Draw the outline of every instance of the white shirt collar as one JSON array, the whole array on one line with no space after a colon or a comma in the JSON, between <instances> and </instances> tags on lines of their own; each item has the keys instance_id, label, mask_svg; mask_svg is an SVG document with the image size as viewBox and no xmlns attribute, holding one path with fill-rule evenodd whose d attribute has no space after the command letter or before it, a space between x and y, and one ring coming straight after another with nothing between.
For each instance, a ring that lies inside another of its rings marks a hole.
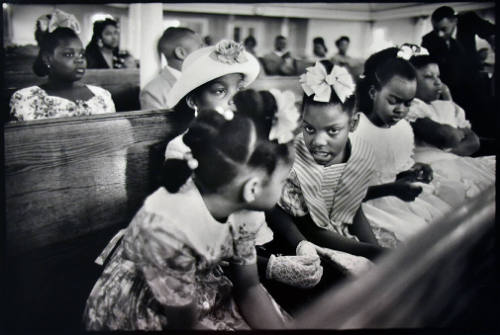
<instances>
[{"instance_id":1,"label":"white shirt collar","mask_svg":"<svg viewBox=\"0 0 500 335\"><path fill-rule=\"evenodd\" d=\"M170 65L166 65L166 67L172 74L177 80L179 79L181 75L181 71L178 70L169 66Z\"/></svg>"},{"instance_id":2,"label":"white shirt collar","mask_svg":"<svg viewBox=\"0 0 500 335\"><path fill-rule=\"evenodd\" d=\"M274 52L277 56L281 57L288 51L284 50L286 51L280 51L274 50Z\"/></svg>"}]
</instances>

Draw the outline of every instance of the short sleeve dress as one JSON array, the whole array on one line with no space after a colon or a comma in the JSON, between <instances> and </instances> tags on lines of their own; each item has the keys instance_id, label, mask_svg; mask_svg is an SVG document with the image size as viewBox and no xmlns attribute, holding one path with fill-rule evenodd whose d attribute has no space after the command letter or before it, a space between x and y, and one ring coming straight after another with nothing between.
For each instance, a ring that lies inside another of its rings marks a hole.
<instances>
[{"instance_id":1,"label":"short sleeve dress","mask_svg":"<svg viewBox=\"0 0 500 335\"><path fill-rule=\"evenodd\" d=\"M163 330L171 323L163 311L165 306L175 307L193 304L199 313L198 321L207 328L219 330L250 329L241 315L232 296L232 282L224 274L220 265L227 261L247 264L256 263L256 257L254 236L259 224L254 221L232 220L231 215L226 223L218 222L211 216L202 199L201 195L192 181L188 181L177 193L173 194L161 188L147 198L145 202L128 227L120 232L109 244L96 262L101 263L108 257L107 266L93 288L87 301L83 319L87 330Z\"/></svg>"},{"instance_id":2,"label":"short sleeve dress","mask_svg":"<svg viewBox=\"0 0 500 335\"><path fill-rule=\"evenodd\" d=\"M82 116L115 112L115 106L110 93L104 89L90 84L85 86L95 95L86 101L81 100L73 101L60 97L47 95L47 92L38 86L32 86L16 91L12 96L10 102L10 116L12 120L19 121L23 121L63 117Z\"/></svg>"}]
</instances>

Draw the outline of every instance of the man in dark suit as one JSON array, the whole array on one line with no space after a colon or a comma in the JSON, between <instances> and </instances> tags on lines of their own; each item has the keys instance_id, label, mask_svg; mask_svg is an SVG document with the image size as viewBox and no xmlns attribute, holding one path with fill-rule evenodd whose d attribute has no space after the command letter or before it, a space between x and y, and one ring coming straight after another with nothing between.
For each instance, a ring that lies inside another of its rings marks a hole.
<instances>
[{"instance_id":1,"label":"man in dark suit","mask_svg":"<svg viewBox=\"0 0 500 335\"><path fill-rule=\"evenodd\" d=\"M433 30L422 38L422 46L428 50L430 55L437 59L440 69L442 81L447 84L455 101L464 108L470 121L478 125L480 118L476 111L484 107L484 101L489 99L477 89L480 78L480 59L476 47L476 35L488 41L494 49L495 41L495 25L481 18L475 12L469 12L458 14L449 6L442 6L435 10L431 17Z\"/></svg>"}]
</instances>

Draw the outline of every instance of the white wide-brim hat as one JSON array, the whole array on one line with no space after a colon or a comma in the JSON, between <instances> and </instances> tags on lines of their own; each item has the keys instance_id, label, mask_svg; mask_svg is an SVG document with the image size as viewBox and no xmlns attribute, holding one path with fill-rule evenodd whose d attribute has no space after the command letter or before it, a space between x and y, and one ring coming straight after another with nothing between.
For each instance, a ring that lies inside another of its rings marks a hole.
<instances>
[{"instance_id":1,"label":"white wide-brim hat","mask_svg":"<svg viewBox=\"0 0 500 335\"><path fill-rule=\"evenodd\" d=\"M230 40L222 40L214 46L205 47L197 50L188 55L182 66L181 75L169 92L167 96L167 107L172 108L179 103L180 100L193 90L210 81L228 74L236 73L240 73L244 75L244 86L251 84L257 77L260 71L260 65L256 57L244 50L244 47L240 44Z\"/></svg>"}]
</instances>

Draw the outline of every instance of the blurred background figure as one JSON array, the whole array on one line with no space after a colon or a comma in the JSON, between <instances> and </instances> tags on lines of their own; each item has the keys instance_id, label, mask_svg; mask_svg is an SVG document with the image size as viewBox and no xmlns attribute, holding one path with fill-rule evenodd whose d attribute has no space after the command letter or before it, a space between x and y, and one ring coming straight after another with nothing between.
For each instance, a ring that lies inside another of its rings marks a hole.
<instances>
[{"instance_id":1,"label":"blurred background figure","mask_svg":"<svg viewBox=\"0 0 500 335\"><path fill-rule=\"evenodd\" d=\"M127 51L119 50L120 34L117 21L108 18L104 20L96 21L93 26L93 35L91 40L85 49L88 68L95 69L105 69L109 68L113 69L126 68L133 68L137 67L137 63Z\"/></svg>"},{"instance_id":2,"label":"blurred background figure","mask_svg":"<svg viewBox=\"0 0 500 335\"><path fill-rule=\"evenodd\" d=\"M349 48L350 44L350 38L347 36L340 36L335 42L336 48L337 46L338 52L331 59L334 64L346 67L355 80L356 80L363 71L363 67L364 61L359 59L354 58L348 55L347 52Z\"/></svg>"},{"instance_id":3,"label":"blurred background figure","mask_svg":"<svg viewBox=\"0 0 500 335\"><path fill-rule=\"evenodd\" d=\"M244 39L244 46L247 52L248 52L256 56L255 48L257 45L257 43L256 38L250 35Z\"/></svg>"},{"instance_id":4,"label":"blurred background figure","mask_svg":"<svg viewBox=\"0 0 500 335\"><path fill-rule=\"evenodd\" d=\"M275 39L274 44L274 50L271 52L263 56L261 59L264 69L267 75L297 75L296 61L288 50L287 38L281 35L277 35Z\"/></svg>"},{"instance_id":5,"label":"blurred background figure","mask_svg":"<svg viewBox=\"0 0 500 335\"><path fill-rule=\"evenodd\" d=\"M324 60L327 56L328 50L322 37L317 37L313 39L313 61Z\"/></svg>"},{"instance_id":6,"label":"blurred background figure","mask_svg":"<svg viewBox=\"0 0 500 335\"><path fill-rule=\"evenodd\" d=\"M185 58L194 51L202 47L203 43L200 36L190 29L183 27L170 27L164 31L158 42L158 52L165 57L167 64L156 77L151 80L141 91L140 98L141 109L158 109L167 108L167 95L173 85L181 75L181 68Z\"/></svg>"}]
</instances>

